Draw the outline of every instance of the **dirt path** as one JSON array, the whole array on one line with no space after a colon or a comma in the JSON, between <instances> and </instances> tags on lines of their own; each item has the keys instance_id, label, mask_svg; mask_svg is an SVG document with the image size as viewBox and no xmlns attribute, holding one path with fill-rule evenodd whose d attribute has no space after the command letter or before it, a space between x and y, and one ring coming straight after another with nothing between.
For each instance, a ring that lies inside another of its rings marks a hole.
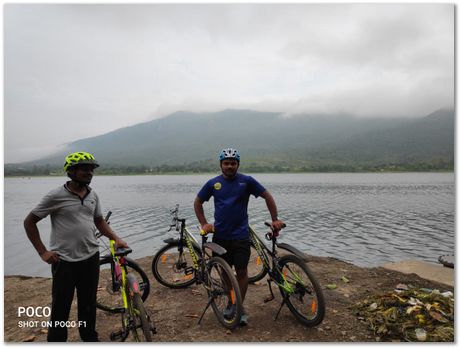
<instances>
[{"instance_id":1,"label":"dirt path","mask_svg":"<svg viewBox=\"0 0 460 348\"><path fill-rule=\"evenodd\" d=\"M452 287L423 279L414 274L406 274L382 268L362 268L331 258L311 257L310 266L323 286L327 305L326 316L322 324L314 328L307 328L298 323L286 307L282 309L277 321L273 320L281 302L279 294L275 292L276 300L266 303L262 300L270 294L265 279L254 285L250 285L245 303L245 307L249 315L249 325L232 331L226 330L219 325L211 309L205 315L201 325L196 324L206 303L207 298L202 287L196 285L187 289L173 290L163 287L156 282L151 274L150 268L151 256L137 260L149 276L152 288L151 293L146 302L148 309L152 315L158 331L153 340L163 342L318 342L369 342L376 341L376 337L369 331L365 322L358 320L351 307L355 303L369 296L392 290L400 283L421 287L453 291ZM51 280L47 278L37 278L6 276L4 288L4 331L5 341L18 342L27 340L46 341L46 328L20 328L18 323L26 318L18 318L18 306L49 306L51 301L50 291ZM120 315L112 315L98 310L98 318L97 327L101 341L109 341L110 332L114 331L121 326ZM69 333L69 341L80 341L77 328L70 328ZM75 304L72 308L70 320L76 320ZM335 283L338 287L333 290L326 289L325 285ZM32 317L25 320L43 322L44 318ZM343 275L348 279L348 284L341 280Z\"/></svg>"}]
</instances>

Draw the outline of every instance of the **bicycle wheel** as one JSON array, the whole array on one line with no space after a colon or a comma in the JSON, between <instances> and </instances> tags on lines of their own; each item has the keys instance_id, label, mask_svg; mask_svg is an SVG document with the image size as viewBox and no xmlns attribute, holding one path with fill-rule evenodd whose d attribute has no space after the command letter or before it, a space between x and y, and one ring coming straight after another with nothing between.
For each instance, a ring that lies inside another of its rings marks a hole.
<instances>
[{"instance_id":1,"label":"bicycle wheel","mask_svg":"<svg viewBox=\"0 0 460 348\"><path fill-rule=\"evenodd\" d=\"M212 298L211 306L219 322L227 329L233 329L239 325L242 313L242 301L238 283L232 270L225 260L219 257L213 257L208 261L206 270L207 274L207 288L208 296Z\"/></svg>"},{"instance_id":2,"label":"bicycle wheel","mask_svg":"<svg viewBox=\"0 0 460 348\"><path fill-rule=\"evenodd\" d=\"M248 279L249 283L253 283L260 280L264 278L268 271L262 261L257 251L251 242L250 252L251 252L249 261L248 266Z\"/></svg>"},{"instance_id":3,"label":"bicycle wheel","mask_svg":"<svg viewBox=\"0 0 460 348\"><path fill-rule=\"evenodd\" d=\"M281 294L286 301L287 306L297 319L303 324L307 326L315 326L321 323L325 314L325 300L320 285L307 265L301 259L294 255L287 255L280 258L279 263L279 269L281 273L279 275L280 290Z\"/></svg>"},{"instance_id":4,"label":"bicycle wheel","mask_svg":"<svg viewBox=\"0 0 460 348\"><path fill-rule=\"evenodd\" d=\"M152 261L152 271L153 275L158 282L163 285L170 288L185 288L196 282L196 274L193 265L193 258L188 248L184 245L181 253L179 250L179 242L176 241L168 244L159 250L155 255ZM195 248L194 249L195 253L199 258L202 252Z\"/></svg>"},{"instance_id":5,"label":"bicycle wheel","mask_svg":"<svg viewBox=\"0 0 460 348\"><path fill-rule=\"evenodd\" d=\"M152 332L154 332L153 324L152 326L150 318L145 308L143 301L138 293L134 293L131 304L132 306L133 326L132 329L133 336L136 342L152 342Z\"/></svg>"},{"instance_id":6,"label":"bicycle wheel","mask_svg":"<svg viewBox=\"0 0 460 348\"><path fill-rule=\"evenodd\" d=\"M121 290L120 285L112 279L112 272L114 264L112 256L105 256L100 259L100 271L97 295L97 299L96 306L103 310L114 313L120 313L123 309L123 301L121 295ZM147 276L137 263L129 258L125 258L126 262L125 269L128 273L133 273L136 277L138 281L142 300L145 301L149 295L150 289L150 284Z\"/></svg>"}]
</instances>

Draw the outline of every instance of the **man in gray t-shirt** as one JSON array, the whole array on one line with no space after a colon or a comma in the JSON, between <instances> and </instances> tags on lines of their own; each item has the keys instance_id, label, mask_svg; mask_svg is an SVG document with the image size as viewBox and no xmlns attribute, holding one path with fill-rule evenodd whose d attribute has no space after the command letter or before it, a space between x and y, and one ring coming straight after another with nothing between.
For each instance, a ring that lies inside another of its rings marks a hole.
<instances>
[{"instance_id":1,"label":"man in gray t-shirt","mask_svg":"<svg viewBox=\"0 0 460 348\"><path fill-rule=\"evenodd\" d=\"M99 166L91 154L84 152L71 153L66 157L64 169L71 180L46 194L37 206L29 214L23 223L28 237L43 261L51 264L53 278L52 293L51 326L48 331L48 341L67 341L67 328L53 325L57 322L67 322L75 290L77 290L78 310L78 321L85 323L79 327L80 336L83 341L98 341L98 336L96 330L96 298L99 275L99 252L98 245L94 232L94 225L104 236L116 241L115 247L127 247L126 243L116 236L103 217L100 202L98 196L89 186L93 176L93 170ZM40 237L37 223L49 215L51 219L51 233L49 251L44 245Z\"/></svg>"}]
</instances>

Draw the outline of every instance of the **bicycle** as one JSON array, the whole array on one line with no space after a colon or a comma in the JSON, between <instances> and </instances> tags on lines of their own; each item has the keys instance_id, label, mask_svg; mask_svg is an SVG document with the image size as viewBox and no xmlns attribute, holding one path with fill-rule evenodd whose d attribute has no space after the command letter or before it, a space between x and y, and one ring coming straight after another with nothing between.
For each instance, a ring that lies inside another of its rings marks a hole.
<instances>
[{"instance_id":1,"label":"bicycle","mask_svg":"<svg viewBox=\"0 0 460 348\"><path fill-rule=\"evenodd\" d=\"M115 262L110 250L110 246L102 239L101 240L105 247L101 253L108 252L99 259L100 268L99 285L97 295L97 308L113 313L121 313L124 309L124 304L121 295L121 287L119 282L117 281L115 271ZM150 283L147 275L135 261L127 257L124 257L124 267L127 273L134 274L138 281L142 301L145 301L149 295L150 291ZM109 219L112 214L110 210L105 217L106 222L110 224ZM100 238L101 236L100 232L96 230L95 231L96 238Z\"/></svg>"},{"instance_id":2,"label":"bicycle","mask_svg":"<svg viewBox=\"0 0 460 348\"><path fill-rule=\"evenodd\" d=\"M110 337L111 341L120 340L125 341L131 331L136 342L142 342L140 341L152 342L152 333L156 334L156 329L151 320L142 300L138 282L135 275L127 272L125 265L125 256L133 251L129 248L120 248L115 251L115 241L110 240L110 251L115 264L114 271L116 279L120 286L121 297L123 301L122 320L122 329L116 332L111 332ZM143 337L137 332L140 327Z\"/></svg>"},{"instance_id":3,"label":"bicycle","mask_svg":"<svg viewBox=\"0 0 460 348\"><path fill-rule=\"evenodd\" d=\"M249 283L254 283L264 278L268 272L268 268L262 260L263 255L258 252L254 244L254 237L250 239L250 251L250 258L248 264L248 279ZM276 242L277 248L282 249L289 253L293 254L297 256L305 262L309 261L306 255L296 248L288 244ZM256 233L251 225L249 225L250 234L254 234Z\"/></svg>"},{"instance_id":4,"label":"bicycle","mask_svg":"<svg viewBox=\"0 0 460 348\"><path fill-rule=\"evenodd\" d=\"M294 316L298 320L304 325L309 327L319 325L324 318L325 312L325 302L321 287L310 269L304 261L304 256L295 248L287 244L277 242L278 232L274 230L270 223L265 222L266 226L270 227L271 231L265 234L265 238L272 242L271 250L262 241L251 226L249 228L251 242L257 252L258 257L262 266L262 270L255 277L263 278L268 273L268 281L271 296L263 301L266 302L273 300L275 296L272 289L271 282L275 283L279 289L283 300L277 313L274 320L276 320L284 304L286 304ZM277 247L290 251L292 254L282 256L278 256ZM270 256L272 262L268 261Z\"/></svg>"},{"instance_id":5,"label":"bicycle","mask_svg":"<svg viewBox=\"0 0 460 348\"><path fill-rule=\"evenodd\" d=\"M227 262L218 256L226 253L225 249L215 243L207 242L207 236L201 231L202 240L201 246L186 226L186 219L178 218L179 205L177 204L175 209L171 210L172 222L168 231L173 228L181 234L178 239L170 238L163 241L167 244L156 253L152 261L152 272L156 280L164 286L172 288L184 288L194 284L202 284L208 295L208 302L198 321L199 325L210 305L222 326L228 329L233 329L239 325L242 313L242 301L238 283L233 272Z\"/></svg>"},{"instance_id":6,"label":"bicycle","mask_svg":"<svg viewBox=\"0 0 460 348\"><path fill-rule=\"evenodd\" d=\"M136 342L145 341L152 342L152 334L156 334L156 328L152 322L143 302L140 283L134 273L129 273L127 263L126 255L132 252L132 248L121 248L115 249L115 240L110 240L109 250L111 255L104 256L100 261L100 279L98 289L114 289L113 294L117 294L121 298L122 306L118 307L108 306L101 303L101 297L98 290L97 303L97 307L103 309L108 308L109 312L121 313L122 317L122 329L116 332L111 332L110 337L111 341L119 340L125 341L131 331ZM111 280L106 284L104 281L109 274ZM105 269L102 267L108 263L111 269ZM106 222L111 215L110 211L106 218ZM142 335L137 331L140 327ZM111 262L106 262L110 256ZM130 267L134 265L138 267L134 262Z\"/></svg>"}]
</instances>

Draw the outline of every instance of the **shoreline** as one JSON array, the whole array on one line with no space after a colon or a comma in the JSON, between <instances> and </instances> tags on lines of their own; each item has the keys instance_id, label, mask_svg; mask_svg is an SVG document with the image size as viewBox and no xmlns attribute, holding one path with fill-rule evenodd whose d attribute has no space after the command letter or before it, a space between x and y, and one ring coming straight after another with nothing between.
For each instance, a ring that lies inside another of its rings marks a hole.
<instances>
[{"instance_id":1,"label":"shoreline","mask_svg":"<svg viewBox=\"0 0 460 348\"><path fill-rule=\"evenodd\" d=\"M364 171L284 171L280 172L262 171L261 172L255 171L248 171L247 174L278 174L282 175L287 174L401 174L405 173L409 174L432 173L455 173L454 169L450 170L440 169L438 170L423 170L419 171L407 170L386 170ZM214 175L219 171L211 171L209 172L173 172L151 173L126 173L124 174L96 173L97 176L158 176L169 175L175 176L198 175ZM37 178L60 177L66 177L65 173L60 174L56 173L57 174L43 175L5 175L4 178Z\"/></svg>"},{"instance_id":2,"label":"shoreline","mask_svg":"<svg viewBox=\"0 0 460 348\"><path fill-rule=\"evenodd\" d=\"M365 269L378 268L382 268L395 271L406 274L416 274L421 278L454 287L455 283L455 269L446 267L439 263L423 261L412 259L408 259L395 262L390 262L374 267L368 267L356 266ZM39 278L50 279L53 277L39 276L32 276L16 274L11 275L4 275L4 278L18 278L22 279ZM134 260L141 263L143 259L150 258L149 256ZM348 262L346 261L339 260L343 262Z\"/></svg>"},{"instance_id":3,"label":"shoreline","mask_svg":"<svg viewBox=\"0 0 460 348\"><path fill-rule=\"evenodd\" d=\"M273 320L282 303L279 292L274 287L275 300L268 302L263 301L270 293L268 285L265 279L250 285L247 294L244 305L249 317L249 325L232 331L223 329L218 323L211 309L206 312L201 325L196 324L208 300L202 285L193 285L184 289L173 290L162 286L153 278L150 268L151 257L144 257L136 260L149 277L151 288L150 295L145 304L157 327L158 333L153 337L156 342L288 342L375 342L381 339L369 328L369 324L357 315L354 307L358 302L392 291L401 284L413 289L422 288L435 289L454 292L454 288L436 280L425 279L414 273L420 269L410 269L410 274L382 267L364 268L330 257L321 257L308 255L309 260L308 265L321 284L326 302L326 315L324 321L316 327L308 328L301 325L290 312L287 306L283 306L277 321ZM19 322L25 318L18 318L18 306L51 306L51 279L42 277L12 276L4 276L4 342L21 342L26 341L45 342L47 330L40 327L21 327ZM121 316L97 310L97 328L101 342L109 342L110 333L117 330L121 325ZM69 341L76 342L80 341L77 328L70 328L69 333ZM69 320L77 320L75 298ZM43 321L47 318L27 318L27 320ZM449 269L454 277L454 270ZM333 283L335 287L327 287ZM129 342L133 337L128 337Z\"/></svg>"}]
</instances>

